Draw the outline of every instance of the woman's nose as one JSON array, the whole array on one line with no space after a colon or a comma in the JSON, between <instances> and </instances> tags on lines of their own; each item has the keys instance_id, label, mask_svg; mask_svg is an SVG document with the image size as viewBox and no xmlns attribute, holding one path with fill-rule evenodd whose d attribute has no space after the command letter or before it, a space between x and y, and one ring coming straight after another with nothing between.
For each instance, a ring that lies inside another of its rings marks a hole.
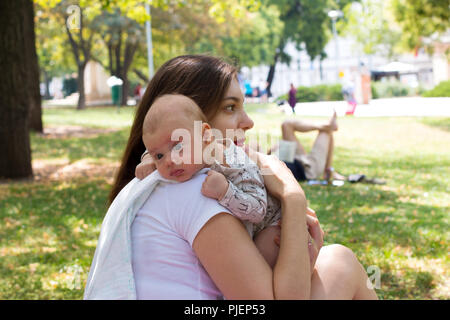
<instances>
[{"instance_id":1,"label":"woman's nose","mask_svg":"<svg viewBox=\"0 0 450 320\"><path fill-rule=\"evenodd\" d=\"M245 111L244 110L242 117L241 122L240 120L239 128L244 130L245 131L250 129L253 128L254 124L253 120L249 117Z\"/></svg>"}]
</instances>

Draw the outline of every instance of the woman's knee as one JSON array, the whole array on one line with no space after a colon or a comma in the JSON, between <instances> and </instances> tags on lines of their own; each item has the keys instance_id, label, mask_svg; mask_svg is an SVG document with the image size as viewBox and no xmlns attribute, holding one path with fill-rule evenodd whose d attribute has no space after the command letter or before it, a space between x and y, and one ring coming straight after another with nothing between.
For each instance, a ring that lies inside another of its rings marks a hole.
<instances>
[{"instance_id":1,"label":"woman's knee","mask_svg":"<svg viewBox=\"0 0 450 320\"><path fill-rule=\"evenodd\" d=\"M320 254L324 253L324 258L321 262L322 274L331 274L331 276L337 283L344 284L346 287L351 289L350 292L352 299L377 299L377 295L373 289L368 287L367 283L368 279L367 274L364 268L353 251L347 247L338 244L334 244L321 248Z\"/></svg>"},{"instance_id":2,"label":"woman's knee","mask_svg":"<svg viewBox=\"0 0 450 320\"><path fill-rule=\"evenodd\" d=\"M323 257L323 261L327 263L325 264L331 263L333 268L339 268L343 271L349 270L355 267L359 263L357 258L353 251L349 248L343 245L339 244L331 244L321 248L320 253Z\"/></svg>"},{"instance_id":3,"label":"woman's knee","mask_svg":"<svg viewBox=\"0 0 450 320\"><path fill-rule=\"evenodd\" d=\"M281 125L282 131L288 130L292 130L293 122L292 120L288 119L284 121L283 121Z\"/></svg>"},{"instance_id":4,"label":"woman's knee","mask_svg":"<svg viewBox=\"0 0 450 320\"><path fill-rule=\"evenodd\" d=\"M283 121L282 125L281 123L281 128L283 139L286 139L287 137L291 137L294 131L293 128L293 121L288 119L288 120Z\"/></svg>"},{"instance_id":5,"label":"woman's knee","mask_svg":"<svg viewBox=\"0 0 450 320\"><path fill-rule=\"evenodd\" d=\"M349 248L343 245L339 244L333 244L323 247L323 249L326 249L329 253L330 254L341 257L347 257L347 258L351 257L355 257L355 255L353 251Z\"/></svg>"}]
</instances>

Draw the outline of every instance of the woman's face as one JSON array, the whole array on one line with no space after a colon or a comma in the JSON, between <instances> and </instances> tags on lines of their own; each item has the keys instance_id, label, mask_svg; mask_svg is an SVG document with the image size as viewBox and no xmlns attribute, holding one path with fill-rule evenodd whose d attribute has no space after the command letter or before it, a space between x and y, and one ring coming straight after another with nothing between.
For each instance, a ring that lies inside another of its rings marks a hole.
<instances>
[{"instance_id":1,"label":"woman's face","mask_svg":"<svg viewBox=\"0 0 450 320\"><path fill-rule=\"evenodd\" d=\"M232 138L238 146L243 146L245 141L245 131L252 128L254 126L254 122L252 121L244 110L244 97L238 82L236 78L234 78L231 83L223 98L218 111L213 118L208 121L212 128L220 131L224 137ZM230 132L234 132L234 138L230 137Z\"/></svg>"}]
</instances>

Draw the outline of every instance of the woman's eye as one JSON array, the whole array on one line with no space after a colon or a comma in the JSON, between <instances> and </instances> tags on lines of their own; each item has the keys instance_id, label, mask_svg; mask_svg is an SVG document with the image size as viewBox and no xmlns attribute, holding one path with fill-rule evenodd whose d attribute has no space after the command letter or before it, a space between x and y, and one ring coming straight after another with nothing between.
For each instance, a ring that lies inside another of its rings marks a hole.
<instances>
[{"instance_id":1,"label":"woman's eye","mask_svg":"<svg viewBox=\"0 0 450 320\"><path fill-rule=\"evenodd\" d=\"M225 109L227 111L234 111L235 106L233 105L228 105L230 106L226 106Z\"/></svg>"}]
</instances>

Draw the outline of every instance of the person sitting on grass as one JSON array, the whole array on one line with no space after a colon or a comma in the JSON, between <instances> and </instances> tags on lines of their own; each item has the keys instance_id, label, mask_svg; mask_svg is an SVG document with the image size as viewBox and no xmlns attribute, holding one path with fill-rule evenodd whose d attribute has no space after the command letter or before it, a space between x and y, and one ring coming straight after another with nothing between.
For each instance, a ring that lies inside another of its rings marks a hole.
<instances>
[{"instance_id":1,"label":"person sitting on grass","mask_svg":"<svg viewBox=\"0 0 450 320\"><path fill-rule=\"evenodd\" d=\"M200 191L208 175L202 169L190 179L179 183L166 180L150 192L149 187L159 173L149 174L156 169L153 158L149 155L141 159L145 146L142 140L144 118L157 98L166 94L179 94L189 97L201 108L212 128L221 131L224 137L227 130L241 129L245 132L253 127L253 122L245 112L243 95L238 82L236 68L219 58L201 55L188 55L173 58L162 65L152 78L137 110L125 151L111 191L111 205L105 217L89 275L84 297L88 299L235 299L377 299L375 291L367 286L368 276L352 250L341 245L323 246L323 232L314 211L307 209L307 196L286 165L275 157L256 152L256 163L260 169L271 173L263 175L266 191L280 201L282 213L279 254L272 269L241 221L215 200L204 196ZM308 250L308 233L313 238L312 251ZM238 147L244 145L245 139L235 141ZM141 170L142 180L134 177ZM315 261L313 270L310 259ZM275 239L269 239L271 245Z\"/></svg>"}]
</instances>

